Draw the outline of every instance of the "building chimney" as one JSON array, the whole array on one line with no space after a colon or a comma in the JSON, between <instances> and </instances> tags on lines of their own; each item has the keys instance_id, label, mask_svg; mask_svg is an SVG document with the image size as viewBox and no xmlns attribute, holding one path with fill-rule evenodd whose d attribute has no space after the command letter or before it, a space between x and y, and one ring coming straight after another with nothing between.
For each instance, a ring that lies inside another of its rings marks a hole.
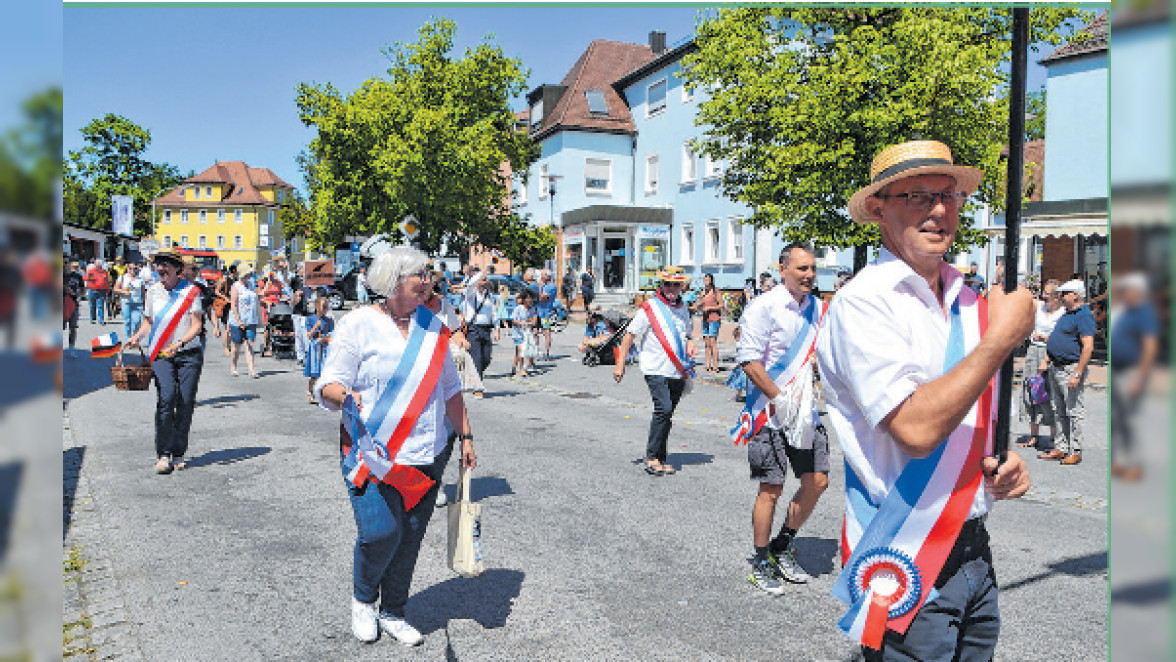
<instances>
[{"instance_id":1,"label":"building chimney","mask_svg":"<svg viewBox=\"0 0 1176 662\"><path fill-rule=\"evenodd\" d=\"M654 55L660 55L666 51L666 33L661 31L651 31L649 34L649 45Z\"/></svg>"}]
</instances>

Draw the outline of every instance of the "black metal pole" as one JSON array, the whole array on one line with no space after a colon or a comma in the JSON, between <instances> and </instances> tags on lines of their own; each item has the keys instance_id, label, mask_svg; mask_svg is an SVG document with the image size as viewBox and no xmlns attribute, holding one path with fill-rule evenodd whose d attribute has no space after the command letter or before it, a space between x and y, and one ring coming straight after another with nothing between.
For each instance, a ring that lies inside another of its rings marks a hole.
<instances>
[{"instance_id":1,"label":"black metal pole","mask_svg":"<svg viewBox=\"0 0 1176 662\"><path fill-rule=\"evenodd\" d=\"M1014 8L1013 13L1011 56L1011 70L1008 144L1009 148L1006 199L1006 220L1003 286L1005 294L1016 291L1019 279L1018 273L1021 205L1023 186L1025 102L1028 37L1028 8ZM1000 373L997 420L994 442L994 453L1002 464L1006 459L1009 446L1014 360L1011 353L1006 359Z\"/></svg>"}]
</instances>

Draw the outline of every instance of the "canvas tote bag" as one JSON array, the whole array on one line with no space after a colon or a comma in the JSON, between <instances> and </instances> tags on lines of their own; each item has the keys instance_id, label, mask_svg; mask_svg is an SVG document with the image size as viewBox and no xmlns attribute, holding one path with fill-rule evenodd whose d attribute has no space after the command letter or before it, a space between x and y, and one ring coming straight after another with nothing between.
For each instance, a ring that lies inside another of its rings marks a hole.
<instances>
[{"instance_id":1,"label":"canvas tote bag","mask_svg":"<svg viewBox=\"0 0 1176 662\"><path fill-rule=\"evenodd\" d=\"M480 532L481 505L469 501L471 474L471 469L461 468L455 503L448 505L448 565L455 572L464 577L474 577L482 573L484 569L481 551Z\"/></svg>"}]
</instances>

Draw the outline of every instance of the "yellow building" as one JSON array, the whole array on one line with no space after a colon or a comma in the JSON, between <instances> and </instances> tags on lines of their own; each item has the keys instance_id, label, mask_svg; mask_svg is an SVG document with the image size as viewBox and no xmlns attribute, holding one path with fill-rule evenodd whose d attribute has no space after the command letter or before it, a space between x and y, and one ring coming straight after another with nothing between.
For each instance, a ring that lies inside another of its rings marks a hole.
<instances>
[{"instance_id":1,"label":"yellow building","mask_svg":"<svg viewBox=\"0 0 1176 662\"><path fill-rule=\"evenodd\" d=\"M293 193L293 187L266 168L253 168L241 161L218 162L200 174L185 180L179 187L156 199L155 238L161 245L214 250L226 265L239 261L259 268L268 263L272 252L282 250L291 254L303 248L286 242L278 211Z\"/></svg>"}]
</instances>

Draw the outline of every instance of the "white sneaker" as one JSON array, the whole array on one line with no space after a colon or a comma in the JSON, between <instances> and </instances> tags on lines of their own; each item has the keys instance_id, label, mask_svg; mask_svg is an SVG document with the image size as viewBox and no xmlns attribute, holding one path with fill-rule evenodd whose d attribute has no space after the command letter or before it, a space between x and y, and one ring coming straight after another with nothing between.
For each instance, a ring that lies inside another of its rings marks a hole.
<instances>
[{"instance_id":1,"label":"white sneaker","mask_svg":"<svg viewBox=\"0 0 1176 662\"><path fill-rule=\"evenodd\" d=\"M422 643L423 637L419 631L409 624L402 618L397 618L381 616L379 619L380 628L387 634L391 636L405 646L416 646Z\"/></svg>"},{"instance_id":2,"label":"white sneaker","mask_svg":"<svg viewBox=\"0 0 1176 662\"><path fill-rule=\"evenodd\" d=\"M438 507L445 507L448 503L447 495L444 489L440 489L437 496L435 505Z\"/></svg>"},{"instance_id":3,"label":"white sneaker","mask_svg":"<svg viewBox=\"0 0 1176 662\"><path fill-rule=\"evenodd\" d=\"M351 626L353 634L361 641L367 643L374 642L378 636L377 618L378 614L375 603L362 603L353 597L351 612L352 617Z\"/></svg>"}]
</instances>

